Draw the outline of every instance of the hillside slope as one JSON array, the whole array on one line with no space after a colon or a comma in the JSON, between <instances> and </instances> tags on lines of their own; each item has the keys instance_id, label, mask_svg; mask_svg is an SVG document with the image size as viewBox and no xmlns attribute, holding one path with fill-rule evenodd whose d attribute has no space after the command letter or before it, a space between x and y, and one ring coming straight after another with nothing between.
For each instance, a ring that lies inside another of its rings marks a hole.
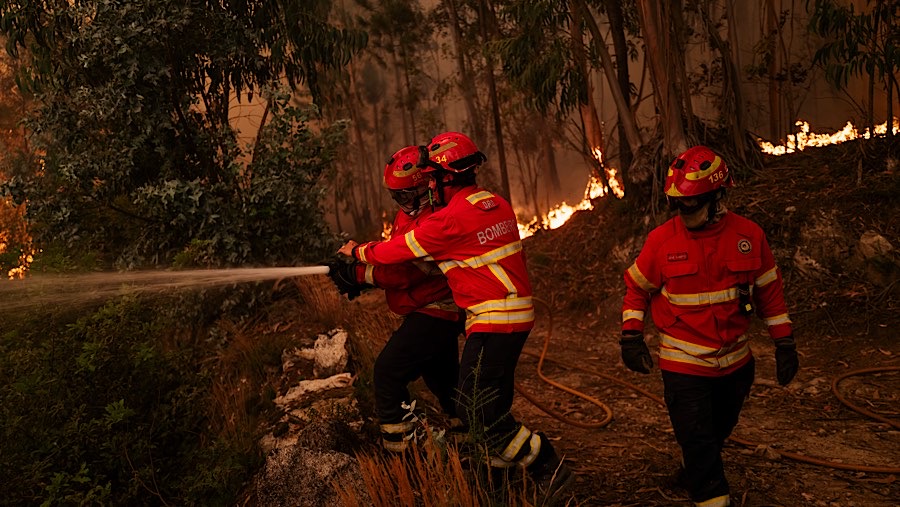
<instances>
[{"instance_id":1,"label":"hillside slope","mask_svg":"<svg viewBox=\"0 0 900 507\"><path fill-rule=\"evenodd\" d=\"M896 458L899 454L900 347L895 334L900 321L900 205L900 172L887 147L853 142L768 159L759 174L743 174L727 200L729 208L758 222L766 232L785 280L786 295L801 355L801 370L793 383L784 389L774 382L773 346L761 324L753 326L751 344L757 359L757 382L724 458L736 505L895 505L900 495ZM577 505L689 505L685 492L667 486L669 476L681 459L663 406L656 400L616 381L626 382L658 397L663 393L658 367L649 376L632 373L621 364L617 343L623 288L622 273L635 258L649 229L666 219L665 210L656 216L629 216L621 203L600 201L593 211L579 213L561 228L536 234L525 243L536 296L547 305L539 305L539 325L528 344L518 373L522 387L557 412L589 426L603 418L603 412L586 401L561 392L540 381L535 358L549 339L543 375L603 401L613 414L610 424L588 429L551 417L520 397L513 410L554 437L579 475L575 496ZM877 422L846 407L838 396L893 422ZM652 327L647 337L656 349Z\"/></svg>"}]
</instances>

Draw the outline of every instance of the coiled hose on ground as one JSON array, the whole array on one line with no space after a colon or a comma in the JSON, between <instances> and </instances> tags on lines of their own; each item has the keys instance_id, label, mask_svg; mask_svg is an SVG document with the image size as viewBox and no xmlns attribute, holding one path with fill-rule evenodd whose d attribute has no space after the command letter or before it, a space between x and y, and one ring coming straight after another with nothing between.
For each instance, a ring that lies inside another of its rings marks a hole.
<instances>
[{"instance_id":1,"label":"coiled hose on ground","mask_svg":"<svg viewBox=\"0 0 900 507\"><path fill-rule=\"evenodd\" d=\"M517 383L516 391L543 412L567 424L586 429L596 429L607 425L612 419L612 411L606 404L589 395L548 378L543 372L544 361L549 361L569 369L600 377L637 392L664 406L664 400L657 395L628 382L596 370L546 358L553 330L553 319L549 304L535 297L534 302L542 304L547 310L548 318L548 327L540 354L527 351L521 353L538 359L537 372L540 379L550 385L599 407L606 414L598 421L588 423L567 418L541 403ZM883 372L900 371L900 366L859 369L845 373L832 380L831 390L840 402L854 411L895 428L900 428L900 423L853 404L842 395L838 389L839 383L850 377ZM843 470L895 474L900 473L900 467L873 466L838 463L825 459L788 451L771 450L780 456L800 462ZM753 448L759 448L762 444L731 435L730 440L742 445Z\"/></svg>"}]
</instances>

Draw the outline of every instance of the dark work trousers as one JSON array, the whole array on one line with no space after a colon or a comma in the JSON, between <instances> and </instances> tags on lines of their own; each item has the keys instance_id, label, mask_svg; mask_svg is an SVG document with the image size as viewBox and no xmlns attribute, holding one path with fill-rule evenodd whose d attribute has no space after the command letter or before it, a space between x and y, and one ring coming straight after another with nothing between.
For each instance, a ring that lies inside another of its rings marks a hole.
<instances>
[{"instance_id":1,"label":"dark work trousers","mask_svg":"<svg viewBox=\"0 0 900 507\"><path fill-rule=\"evenodd\" d=\"M457 408L458 415L467 426L474 424L478 432L484 431L487 444L495 451L502 451L517 430L519 425L510 412L514 395L515 371L520 354L528 336L528 331L514 333L472 333L467 337L460 360L459 385L460 391Z\"/></svg>"},{"instance_id":2,"label":"dark work trousers","mask_svg":"<svg viewBox=\"0 0 900 507\"><path fill-rule=\"evenodd\" d=\"M374 384L376 411L380 424L393 424L401 422L408 411L402 408L403 403L410 403L409 383L422 377L426 385L438 400L445 413L450 417L456 417L455 401L459 364L458 336L464 331L464 322L447 320L416 312L405 316L401 325L392 335L376 359L374 366Z\"/></svg>"},{"instance_id":3,"label":"dark work trousers","mask_svg":"<svg viewBox=\"0 0 900 507\"><path fill-rule=\"evenodd\" d=\"M755 360L748 363L729 375L721 377L707 377L662 371L665 401L676 439L682 450L685 473L685 482L692 501L699 502L729 494L729 486L725 476L721 454L724 443L736 425L744 402L748 396L755 376Z\"/></svg>"}]
</instances>

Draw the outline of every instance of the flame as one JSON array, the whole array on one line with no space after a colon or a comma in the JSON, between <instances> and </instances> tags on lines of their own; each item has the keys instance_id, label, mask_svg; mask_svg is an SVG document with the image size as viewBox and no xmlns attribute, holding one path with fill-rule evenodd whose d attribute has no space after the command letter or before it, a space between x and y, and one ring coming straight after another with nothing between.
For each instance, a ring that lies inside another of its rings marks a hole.
<instances>
[{"instance_id":1,"label":"flame","mask_svg":"<svg viewBox=\"0 0 900 507\"><path fill-rule=\"evenodd\" d=\"M577 211L592 210L593 206L592 200L612 193L619 198L624 197L624 190L617 177L617 169L604 167L602 163L602 151L598 146L591 150L599 165L605 172L609 187L596 174L592 172L584 192L582 201L574 205L569 205L564 201L551 209L541 218L535 217L526 224L519 222L518 227L521 240L530 237L537 229L555 229L566 223Z\"/></svg>"},{"instance_id":2,"label":"flame","mask_svg":"<svg viewBox=\"0 0 900 507\"><path fill-rule=\"evenodd\" d=\"M26 205L24 202L18 205L12 202L10 197L0 199L0 254L5 254L9 251L14 251L18 249L15 266L10 268L6 274L7 279L23 279L37 252L30 234L27 229L25 214Z\"/></svg>"},{"instance_id":3,"label":"flame","mask_svg":"<svg viewBox=\"0 0 900 507\"><path fill-rule=\"evenodd\" d=\"M387 241L391 239L391 235L393 227L392 222L388 218L387 212L383 210L382 215L382 221L383 227L381 235L383 240Z\"/></svg>"},{"instance_id":4,"label":"flame","mask_svg":"<svg viewBox=\"0 0 900 507\"><path fill-rule=\"evenodd\" d=\"M808 122L800 120L794 124L801 129L796 134L790 135L784 144L777 146L759 139L758 143L764 153L778 156L803 150L808 147L818 147L840 143L860 138L870 139L871 134L867 128L861 132L849 121L841 130L832 134L822 134L810 133L810 127ZM887 131L887 122L880 125L875 126L874 131L876 135L884 135ZM892 128L894 134L900 133L900 125L895 117Z\"/></svg>"},{"instance_id":5,"label":"flame","mask_svg":"<svg viewBox=\"0 0 900 507\"><path fill-rule=\"evenodd\" d=\"M592 200L606 195L611 192L618 198L624 197L624 191L617 177L617 169L604 167L602 150L597 146L590 150L606 173L609 187L599 180L596 174L592 174L585 189L584 200L573 206L563 202L552 208L542 218L534 217L528 224L518 223L518 228L522 239L529 237L538 229L555 229L567 222L576 211L589 210L593 209ZM873 135L867 128L861 132L849 121L842 130L831 134L822 134L810 133L809 122L798 120L795 125L801 129L795 134L791 135L785 143L779 146L758 138L758 143L764 154L781 155L803 150L808 147L817 147L841 143L859 138L869 139ZM884 135L887 131L887 122L874 127L874 135ZM895 135L900 134L900 121L896 117L892 123L892 130Z\"/></svg>"}]
</instances>

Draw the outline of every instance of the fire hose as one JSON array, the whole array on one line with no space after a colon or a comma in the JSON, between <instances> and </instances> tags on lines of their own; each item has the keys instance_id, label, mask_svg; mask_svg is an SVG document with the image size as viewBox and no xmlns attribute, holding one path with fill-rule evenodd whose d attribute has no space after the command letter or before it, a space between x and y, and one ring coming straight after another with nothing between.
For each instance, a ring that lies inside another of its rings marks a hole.
<instances>
[{"instance_id":1,"label":"fire hose","mask_svg":"<svg viewBox=\"0 0 900 507\"><path fill-rule=\"evenodd\" d=\"M540 403L517 382L516 391L543 412L567 424L588 429L596 429L607 425L612 419L612 412L607 405L593 397L547 378L543 371L544 362L549 361L562 367L600 377L637 392L661 405L665 405L664 399L640 387L596 370L566 363L558 360L548 359L546 356L553 330L553 316L548 303L535 297L534 302L542 304L548 311L548 326L541 353L535 353L523 349L523 354L538 359L537 372L539 378L550 385L587 401L599 407L606 415L598 421L587 423L569 419ZM779 456L801 462L843 470L895 474L900 473L900 467L875 466L838 463L825 459L788 451L773 449L767 445L746 440L732 435L729 439L739 444L756 449L762 447L766 447ZM833 380L831 390L840 402L856 412L896 428L900 428L900 423L877 414L851 403L841 394L838 388L840 382L850 377L874 373L900 371L900 366L859 369L844 373Z\"/></svg>"}]
</instances>

